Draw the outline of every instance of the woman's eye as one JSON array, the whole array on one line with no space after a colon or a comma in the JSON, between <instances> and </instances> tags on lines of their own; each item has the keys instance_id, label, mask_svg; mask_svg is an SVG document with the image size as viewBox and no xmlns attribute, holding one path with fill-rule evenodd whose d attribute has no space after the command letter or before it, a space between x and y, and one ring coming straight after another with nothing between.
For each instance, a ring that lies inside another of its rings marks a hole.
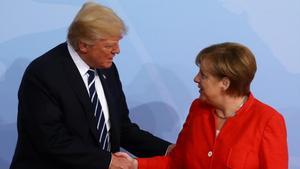
<instances>
[{"instance_id":1,"label":"woman's eye","mask_svg":"<svg viewBox=\"0 0 300 169\"><path fill-rule=\"evenodd\" d=\"M208 78L207 77L207 76L201 72L200 74L202 79Z\"/></svg>"}]
</instances>

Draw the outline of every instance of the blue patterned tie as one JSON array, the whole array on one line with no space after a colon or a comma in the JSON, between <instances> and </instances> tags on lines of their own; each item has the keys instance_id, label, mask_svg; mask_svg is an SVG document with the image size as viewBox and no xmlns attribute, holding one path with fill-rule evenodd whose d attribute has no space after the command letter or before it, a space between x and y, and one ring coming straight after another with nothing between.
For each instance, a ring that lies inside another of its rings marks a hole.
<instances>
[{"instance_id":1,"label":"blue patterned tie","mask_svg":"<svg viewBox=\"0 0 300 169\"><path fill-rule=\"evenodd\" d=\"M105 123L105 119L100 101L99 101L97 93L95 87L95 78L96 70L94 69L90 69L86 72L89 74L88 80L88 84L89 92L93 110L94 110L94 117L96 118L97 124L96 126L97 130L98 137L101 148L104 150L110 151L110 143L109 133L107 132L107 128Z\"/></svg>"}]
</instances>

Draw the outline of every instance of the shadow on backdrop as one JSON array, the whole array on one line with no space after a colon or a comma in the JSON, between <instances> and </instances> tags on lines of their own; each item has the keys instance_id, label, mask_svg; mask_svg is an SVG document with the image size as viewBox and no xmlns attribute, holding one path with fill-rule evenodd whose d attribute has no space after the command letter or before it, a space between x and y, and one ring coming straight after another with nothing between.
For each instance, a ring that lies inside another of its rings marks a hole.
<instances>
[{"instance_id":1,"label":"shadow on backdrop","mask_svg":"<svg viewBox=\"0 0 300 169\"><path fill-rule=\"evenodd\" d=\"M134 79L124 90L127 97L127 102L130 108L130 116L134 122L136 122L142 128L152 133L169 141L174 142L176 141L178 134L182 127L182 123L186 117L190 105L193 99L191 95L189 94L188 89L180 79L176 73L168 69L152 63L146 63L148 64L143 64L141 70L137 74ZM191 78L191 84L193 83Z\"/></svg>"},{"instance_id":2,"label":"shadow on backdrop","mask_svg":"<svg viewBox=\"0 0 300 169\"><path fill-rule=\"evenodd\" d=\"M9 165L14 152L15 147L17 138L17 127L15 121L16 121L17 107L17 93L20 82L24 71L30 60L23 58L17 58L12 64L10 68L6 71L3 79L0 83L0 101L1 99L0 105L1 109L0 130L0 137L1 135L0 144L0 169L8 169ZM8 123L6 121L14 121Z\"/></svg>"},{"instance_id":3,"label":"shadow on backdrop","mask_svg":"<svg viewBox=\"0 0 300 169\"><path fill-rule=\"evenodd\" d=\"M29 60L25 58L17 58L6 71L2 79L3 79L0 83L0 103L1 111L0 116L2 120L2 122L0 122L0 124L7 123L15 122L16 121L17 109L18 102L17 101L17 94L20 83L23 73L25 70L29 62Z\"/></svg>"},{"instance_id":4,"label":"shadow on backdrop","mask_svg":"<svg viewBox=\"0 0 300 169\"><path fill-rule=\"evenodd\" d=\"M1 137L0 142L0 168L3 169L8 169L13 155L16 143L17 138L16 123L13 123L9 124L0 124L0 133Z\"/></svg>"},{"instance_id":5,"label":"shadow on backdrop","mask_svg":"<svg viewBox=\"0 0 300 169\"><path fill-rule=\"evenodd\" d=\"M179 118L175 110L167 104L162 102L151 102L149 103L140 105L136 107L131 108L130 111L130 117L132 121L138 123L141 128L147 131L151 131L151 133L157 136L161 137L170 141L176 140L178 131L180 127L178 124ZM174 135L174 138L169 137Z\"/></svg>"},{"instance_id":6,"label":"shadow on backdrop","mask_svg":"<svg viewBox=\"0 0 300 169\"><path fill-rule=\"evenodd\" d=\"M8 169L9 167L9 163L1 158L0 159L0 168L3 169Z\"/></svg>"}]
</instances>

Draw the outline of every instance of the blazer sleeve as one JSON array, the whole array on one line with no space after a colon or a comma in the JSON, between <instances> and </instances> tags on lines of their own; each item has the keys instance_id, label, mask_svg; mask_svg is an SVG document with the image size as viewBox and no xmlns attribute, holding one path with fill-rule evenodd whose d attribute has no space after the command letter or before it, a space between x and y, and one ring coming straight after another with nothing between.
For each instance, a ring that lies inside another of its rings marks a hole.
<instances>
[{"instance_id":1,"label":"blazer sleeve","mask_svg":"<svg viewBox=\"0 0 300 169\"><path fill-rule=\"evenodd\" d=\"M276 113L276 114L272 116L265 128L262 140L262 148L261 155L262 167L260 168L269 169L288 169L288 154L287 137L286 128L285 124L284 119L281 115Z\"/></svg>"},{"instance_id":2,"label":"blazer sleeve","mask_svg":"<svg viewBox=\"0 0 300 169\"><path fill-rule=\"evenodd\" d=\"M107 152L99 150L94 147L85 144L69 130L64 123L64 116L62 106L55 94L53 89L49 88L45 81L45 77L35 71L27 69L22 80L18 94L19 100L18 131L19 129L19 137L25 137L31 142L33 147L38 153L46 158L67 168L94 169L107 169L111 160L111 154Z\"/></svg>"},{"instance_id":3,"label":"blazer sleeve","mask_svg":"<svg viewBox=\"0 0 300 169\"><path fill-rule=\"evenodd\" d=\"M190 139L192 136L192 128L194 116L193 109L196 109L196 106L198 103L196 99L192 104L189 113L181 131L180 132L174 148L167 156L157 156L150 158L138 158L138 169L182 169L186 168L185 163L189 163L189 161L196 160L194 156L193 157L193 153L186 149L190 144ZM185 154L188 154L189 158L184 158Z\"/></svg>"},{"instance_id":4,"label":"blazer sleeve","mask_svg":"<svg viewBox=\"0 0 300 169\"><path fill-rule=\"evenodd\" d=\"M156 156L149 158L137 158L138 162L138 169L183 169L183 153L185 153L185 149L186 143L188 139L189 135L188 136L186 130L189 130L187 124L187 122L185 122L184 126L178 137L176 144L176 145L170 153L166 156Z\"/></svg>"},{"instance_id":5,"label":"blazer sleeve","mask_svg":"<svg viewBox=\"0 0 300 169\"><path fill-rule=\"evenodd\" d=\"M115 67L114 63L112 67L114 75L119 96L118 97L118 101L120 110L121 118L120 134L121 142L121 146L136 156L141 157L149 157L157 155L164 155L167 149L167 148L171 143L168 142L155 136L148 132L141 129L140 129L138 125L134 123L132 123L129 117L129 112L124 93L122 89L122 85L119 76L116 66Z\"/></svg>"}]
</instances>

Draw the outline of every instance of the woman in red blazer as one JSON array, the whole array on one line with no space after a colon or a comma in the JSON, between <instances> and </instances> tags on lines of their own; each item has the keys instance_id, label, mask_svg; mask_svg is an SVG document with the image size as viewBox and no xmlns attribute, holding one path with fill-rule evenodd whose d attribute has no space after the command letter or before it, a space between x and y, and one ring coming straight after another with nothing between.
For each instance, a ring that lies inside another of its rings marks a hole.
<instances>
[{"instance_id":1,"label":"woman in red blazer","mask_svg":"<svg viewBox=\"0 0 300 169\"><path fill-rule=\"evenodd\" d=\"M139 169L225 169L229 168L236 169L288 169L288 158L287 135L284 119L281 114L271 107L261 102L254 97L250 91L250 84L256 72L256 62L254 56L248 48L236 43L223 43L210 46L201 51L196 59L196 63L200 68L199 72L193 80L198 84L200 94L200 98L196 99L191 106L190 111L182 130L180 133L175 147L169 155L165 156L158 156L151 158L141 158L137 159Z\"/></svg>"}]
</instances>

